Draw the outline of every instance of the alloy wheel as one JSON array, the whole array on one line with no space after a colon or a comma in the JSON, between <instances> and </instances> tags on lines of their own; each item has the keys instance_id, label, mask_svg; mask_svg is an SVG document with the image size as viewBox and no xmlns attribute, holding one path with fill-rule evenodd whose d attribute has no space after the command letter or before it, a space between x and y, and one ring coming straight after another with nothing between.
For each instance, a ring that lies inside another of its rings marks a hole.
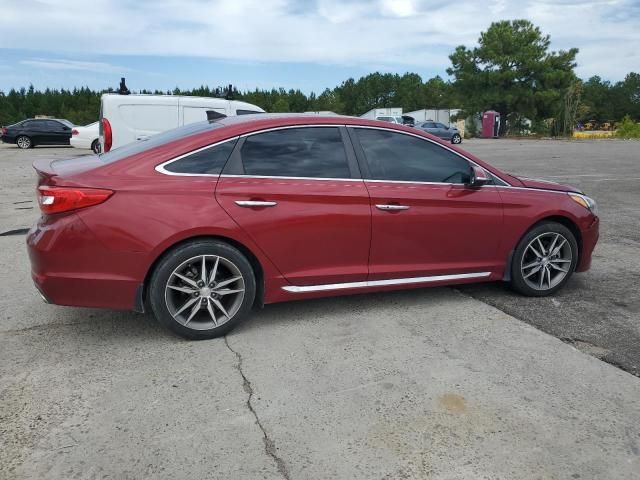
<instances>
[{"instance_id":1,"label":"alloy wheel","mask_svg":"<svg viewBox=\"0 0 640 480\"><path fill-rule=\"evenodd\" d=\"M19 148L23 149L27 149L31 147L31 142L29 138L28 137L20 136L17 140L17 144Z\"/></svg>"},{"instance_id":2,"label":"alloy wheel","mask_svg":"<svg viewBox=\"0 0 640 480\"><path fill-rule=\"evenodd\" d=\"M573 253L570 243L562 234L555 232L546 232L535 237L527 246L522 257L521 268L522 277L528 286L535 290L542 291L548 290L559 284L570 273L573 257Z\"/></svg>"},{"instance_id":3,"label":"alloy wheel","mask_svg":"<svg viewBox=\"0 0 640 480\"><path fill-rule=\"evenodd\" d=\"M232 262L224 257L213 255L198 255L187 260L174 269L170 276L165 289L165 301L170 314L180 324L188 328L196 330L207 330L218 327L226 323L234 317L242 305L245 291L245 284L244 279L238 267Z\"/></svg>"}]
</instances>

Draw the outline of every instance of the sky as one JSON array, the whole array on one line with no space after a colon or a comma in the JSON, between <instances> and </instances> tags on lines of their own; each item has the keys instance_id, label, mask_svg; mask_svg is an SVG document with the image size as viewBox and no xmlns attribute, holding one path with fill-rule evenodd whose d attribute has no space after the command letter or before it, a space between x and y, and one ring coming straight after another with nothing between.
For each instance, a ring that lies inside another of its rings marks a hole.
<instances>
[{"instance_id":1,"label":"sky","mask_svg":"<svg viewBox=\"0 0 640 480\"><path fill-rule=\"evenodd\" d=\"M126 77L129 89L166 89L233 84L241 90L260 88L299 88L306 93L332 88L350 77L358 78L374 71L397 73L416 72L425 79L438 75L445 78L450 54L457 45L475 46L479 36L494 20L526 18L551 36L551 50L579 48L577 74L584 79L596 75L611 81L622 80L627 72L640 70L640 0L338 0L3 0L0 10L0 91L32 84L38 89L88 86L95 89L117 87L121 76Z\"/></svg>"}]
</instances>

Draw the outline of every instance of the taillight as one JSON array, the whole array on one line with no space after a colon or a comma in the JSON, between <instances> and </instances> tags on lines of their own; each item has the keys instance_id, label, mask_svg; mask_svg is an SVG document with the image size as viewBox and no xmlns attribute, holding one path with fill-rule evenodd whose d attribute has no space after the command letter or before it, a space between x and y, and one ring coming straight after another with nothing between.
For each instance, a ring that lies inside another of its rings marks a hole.
<instances>
[{"instance_id":1,"label":"taillight","mask_svg":"<svg viewBox=\"0 0 640 480\"><path fill-rule=\"evenodd\" d=\"M72 129L72 133L71 131L72 136L78 135L79 133L77 129Z\"/></svg>"},{"instance_id":2,"label":"taillight","mask_svg":"<svg viewBox=\"0 0 640 480\"><path fill-rule=\"evenodd\" d=\"M1 130L2 134L5 135L8 133L8 129L4 127Z\"/></svg>"},{"instance_id":3,"label":"taillight","mask_svg":"<svg viewBox=\"0 0 640 480\"><path fill-rule=\"evenodd\" d=\"M112 146L112 131L111 126L107 118L103 118L102 121L103 132L104 144L104 152L109 152Z\"/></svg>"},{"instance_id":4,"label":"taillight","mask_svg":"<svg viewBox=\"0 0 640 480\"><path fill-rule=\"evenodd\" d=\"M43 214L52 214L65 212L99 204L107 200L114 192L110 190L104 189L65 187L58 187L40 186L38 189L38 203Z\"/></svg>"}]
</instances>

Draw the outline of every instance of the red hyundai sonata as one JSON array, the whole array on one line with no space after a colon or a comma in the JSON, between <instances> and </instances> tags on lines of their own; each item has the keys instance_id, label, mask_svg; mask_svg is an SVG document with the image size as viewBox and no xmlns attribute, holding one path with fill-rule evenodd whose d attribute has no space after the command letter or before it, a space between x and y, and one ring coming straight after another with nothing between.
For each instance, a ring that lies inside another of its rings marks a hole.
<instances>
[{"instance_id":1,"label":"red hyundai sonata","mask_svg":"<svg viewBox=\"0 0 640 480\"><path fill-rule=\"evenodd\" d=\"M47 302L63 305L151 311L158 320L175 332L188 338L210 338L227 333L256 305L321 296L497 280L509 281L516 291L533 296L549 295L562 287L574 273L589 269L599 224L595 202L573 187L512 176L422 131L388 123L339 116L261 115L228 118L185 126L99 156L36 162L41 219L28 234L27 242L35 285Z\"/></svg>"}]
</instances>

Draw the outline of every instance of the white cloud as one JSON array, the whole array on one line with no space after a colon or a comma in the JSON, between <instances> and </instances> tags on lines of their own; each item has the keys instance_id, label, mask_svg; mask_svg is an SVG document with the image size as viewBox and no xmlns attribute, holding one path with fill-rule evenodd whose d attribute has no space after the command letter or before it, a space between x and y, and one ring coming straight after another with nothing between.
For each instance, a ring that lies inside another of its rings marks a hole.
<instances>
[{"instance_id":1,"label":"white cloud","mask_svg":"<svg viewBox=\"0 0 640 480\"><path fill-rule=\"evenodd\" d=\"M640 42L640 11L637 0L506 0L445 2L432 0L323 0L310 1L278 0L231 0L219 1L197 0L23 0L3 4L0 20L0 43L4 48L44 50L55 52L55 58L66 57L68 53L81 54L85 58L99 54L194 56L253 62L304 62L393 68L399 65L425 70L443 71L449 65L448 54L459 44L472 45L493 20L527 18L551 36L553 49L580 48L578 73L584 77L596 74L615 80L630 70L640 70L637 46ZM29 59L44 68L120 72L122 68L96 62L78 62L44 59ZM24 11L29 11L29 29L24 29Z\"/></svg>"},{"instance_id":2,"label":"white cloud","mask_svg":"<svg viewBox=\"0 0 640 480\"><path fill-rule=\"evenodd\" d=\"M25 65L52 70L66 70L85 71L101 73L117 73L129 71L127 68L102 62L92 62L63 59L55 59L33 58L32 59L22 60L18 63Z\"/></svg>"},{"instance_id":3,"label":"white cloud","mask_svg":"<svg viewBox=\"0 0 640 480\"><path fill-rule=\"evenodd\" d=\"M382 0L382 11L393 16L402 17L406 17L410 16L414 14L416 10L416 5L414 0Z\"/></svg>"}]
</instances>

